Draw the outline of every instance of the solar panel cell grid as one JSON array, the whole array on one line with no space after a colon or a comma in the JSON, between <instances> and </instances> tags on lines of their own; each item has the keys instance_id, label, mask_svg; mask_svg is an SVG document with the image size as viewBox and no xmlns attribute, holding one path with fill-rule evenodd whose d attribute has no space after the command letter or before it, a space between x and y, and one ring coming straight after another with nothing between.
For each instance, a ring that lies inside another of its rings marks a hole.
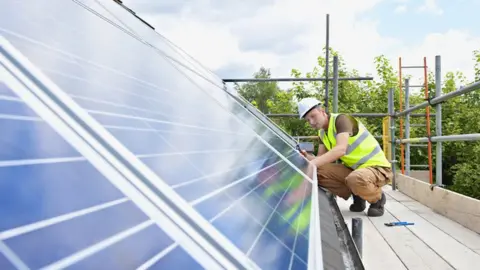
<instances>
[{"instance_id":1,"label":"solar panel cell grid","mask_svg":"<svg viewBox=\"0 0 480 270\"><path fill-rule=\"evenodd\" d=\"M4 146L0 152L0 164L5 161L32 159L47 158L54 158L77 157L80 155L71 147L53 130L45 122L39 121L30 121L33 120L38 120L38 116L30 120L15 119L15 116L23 116L20 114L17 115L12 114L8 115L0 116L0 125L2 128L0 139L0 143Z\"/></svg>"},{"instance_id":2,"label":"solar panel cell grid","mask_svg":"<svg viewBox=\"0 0 480 270\"><path fill-rule=\"evenodd\" d=\"M134 204L114 186L56 132L21 101L4 101L4 108L16 108L8 111L9 115L3 115L0 124L2 135L0 139L0 218L0 269L14 269L13 265L20 268L24 266L35 269L61 261L65 267L83 259L88 259L78 267L91 265L101 259L103 265L123 265L114 269L129 269L140 266L162 252L163 256L154 261L157 267L168 267L175 262L171 260L172 256L183 261L184 265L198 268L198 264L180 248L163 251L169 246L176 243L167 236ZM0 82L1 95L17 98L15 93L4 84ZM14 117L24 115L25 110L38 121L19 120ZM176 254L168 255L175 250ZM120 263L117 258L122 258ZM146 227L135 227L142 225Z\"/></svg>"},{"instance_id":3,"label":"solar panel cell grid","mask_svg":"<svg viewBox=\"0 0 480 270\"><path fill-rule=\"evenodd\" d=\"M2 267L2 269L15 269L15 266L8 260L6 256L1 253L3 252L0 252L0 267ZM3 244L0 240L0 250L3 250L4 248Z\"/></svg>"},{"instance_id":4,"label":"solar panel cell grid","mask_svg":"<svg viewBox=\"0 0 480 270\"><path fill-rule=\"evenodd\" d=\"M196 71L209 80L214 83L221 86L223 84L222 80L207 70L197 62L187 55L180 49L159 34L155 32L138 19L132 16L117 4L109 0L79 0L77 1L88 7L93 9L109 20L114 21L117 25L139 37L143 40L156 47L166 56L172 59L172 63L178 63Z\"/></svg>"}]
</instances>

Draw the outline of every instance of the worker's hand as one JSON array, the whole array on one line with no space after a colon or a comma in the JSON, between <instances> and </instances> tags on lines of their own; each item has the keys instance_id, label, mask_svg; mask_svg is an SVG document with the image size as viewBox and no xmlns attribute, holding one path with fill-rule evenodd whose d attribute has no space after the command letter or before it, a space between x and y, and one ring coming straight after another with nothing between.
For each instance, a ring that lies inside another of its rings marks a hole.
<instances>
[{"instance_id":1,"label":"worker's hand","mask_svg":"<svg viewBox=\"0 0 480 270\"><path fill-rule=\"evenodd\" d=\"M308 158L306 159L310 161L312 160L316 157L315 156L309 153L304 150L300 150L300 153L306 158Z\"/></svg>"}]
</instances>

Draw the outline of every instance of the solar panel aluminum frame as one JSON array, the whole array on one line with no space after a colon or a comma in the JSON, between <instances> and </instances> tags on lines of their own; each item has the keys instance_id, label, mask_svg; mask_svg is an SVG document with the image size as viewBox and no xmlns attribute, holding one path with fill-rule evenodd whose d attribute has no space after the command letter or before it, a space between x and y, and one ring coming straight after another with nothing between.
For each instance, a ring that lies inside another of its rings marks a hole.
<instances>
[{"instance_id":1,"label":"solar panel aluminum frame","mask_svg":"<svg viewBox=\"0 0 480 270\"><path fill-rule=\"evenodd\" d=\"M312 206L313 204L310 220L310 230L309 235L311 235L309 245L309 259L308 263L309 265L309 269L324 269L323 264L323 255L320 224L321 223L320 216L320 211L318 201L318 188L312 188L311 196ZM316 184L317 180L317 168L313 167L313 180Z\"/></svg>"},{"instance_id":2,"label":"solar panel aluminum frame","mask_svg":"<svg viewBox=\"0 0 480 270\"><path fill-rule=\"evenodd\" d=\"M12 45L4 37L0 36L0 62L6 70L7 66L9 70L21 82L16 84L9 80L10 84L21 98L56 130L81 153L88 157L89 161L117 187L125 194L161 228L173 239L179 243L194 258L206 268L217 269L231 269L240 266L245 269L258 269L258 267L228 240L199 215L168 186L122 145L52 82ZM191 224L172 209L131 170L123 163L104 145L94 135L100 136L114 147L115 152L116 150L141 173L140 177L144 177L153 184L155 188L169 199L179 203L183 213L195 220L195 224ZM213 243L205 238L205 234L216 239ZM206 233L202 234L193 225L200 226ZM219 244L227 248L223 252L218 250ZM71 110L69 113L65 106ZM85 124L81 124L82 120Z\"/></svg>"}]
</instances>

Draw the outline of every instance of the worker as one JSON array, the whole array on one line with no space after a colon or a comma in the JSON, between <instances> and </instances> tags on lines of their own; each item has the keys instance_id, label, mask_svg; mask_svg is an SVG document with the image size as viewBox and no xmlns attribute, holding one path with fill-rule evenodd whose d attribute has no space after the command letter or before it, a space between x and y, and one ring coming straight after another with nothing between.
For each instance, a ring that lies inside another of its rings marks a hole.
<instances>
[{"instance_id":1,"label":"worker","mask_svg":"<svg viewBox=\"0 0 480 270\"><path fill-rule=\"evenodd\" d=\"M377 141L360 121L351 115L327 113L316 98L304 98L298 102L299 118L307 121L311 127L319 131L319 136L321 140L316 157L302 150L301 152L317 169L318 185L328 190L332 193L346 200L353 196L353 202L350 206L350 212L363 212L366 208L367 201L370 205L366 215L374 217L383 216L386 199L382 187L393 179L391 165ZM342 163L334 163L338 159Z\"/></svg>"}]
</instances>

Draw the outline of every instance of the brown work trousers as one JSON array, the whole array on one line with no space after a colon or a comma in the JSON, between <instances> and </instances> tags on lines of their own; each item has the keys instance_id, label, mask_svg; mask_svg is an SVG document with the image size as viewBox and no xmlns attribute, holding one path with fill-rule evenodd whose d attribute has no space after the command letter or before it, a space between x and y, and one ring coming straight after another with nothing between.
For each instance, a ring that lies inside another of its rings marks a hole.
<instances>
[{"instance_id":1,"label":"brown work trousers","mask_svg":"<svg viewBox=\"0 0 480 270\"><path fill-rule=\"evenodd\" d=\"M341 164L330 163L322 166L317 169L318 185L328 190L332 193L347 200L352 193L364 199L370 203L374 203L381 199L382 187L393 179L393 174L391 168L379 167L370 167L353 170Z\"/></svg>"}]
</instances>

